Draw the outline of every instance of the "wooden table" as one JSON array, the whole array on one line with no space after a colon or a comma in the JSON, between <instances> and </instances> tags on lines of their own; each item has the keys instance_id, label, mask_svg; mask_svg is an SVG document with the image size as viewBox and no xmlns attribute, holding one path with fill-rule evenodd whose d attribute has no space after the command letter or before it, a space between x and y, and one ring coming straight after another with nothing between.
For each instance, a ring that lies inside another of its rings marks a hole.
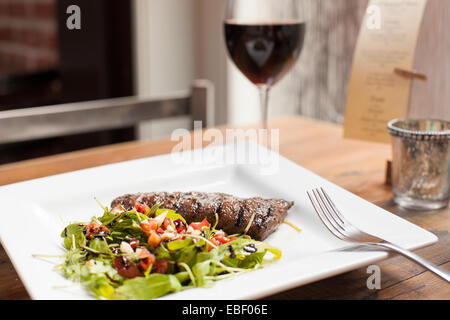
<instances>
[{"instance_id":1,"label":"wooden table","mask_svg":"<svg viewBox=\"0 0 450 320\"><path fill-rule=\"evenodd\" d=\"M341 126L299 117L291 117L272 121L271 127L280 128L280 154L307 168L352 192L434 233L440 239L437 244L416 251L420 255L445 269L450 269L450 213L449 209L433 212L414 212L401 209L393 205L391 188L385 185L385 169L386 161L390 156L390 146L343 139ZM450 299L450 285L419 266L410 262L401 256L394 256L376 264L381 268L381 290L369 290L366 285L368 275L365 267L350 272L268 297L270 299ZM116 162L168 153L177 142L165 140L147 142L143 141L120 144L0 166L0 185ZM2 247L0 247L0 299L28 299L29 297Z\"/></svg>"}]
</instances>

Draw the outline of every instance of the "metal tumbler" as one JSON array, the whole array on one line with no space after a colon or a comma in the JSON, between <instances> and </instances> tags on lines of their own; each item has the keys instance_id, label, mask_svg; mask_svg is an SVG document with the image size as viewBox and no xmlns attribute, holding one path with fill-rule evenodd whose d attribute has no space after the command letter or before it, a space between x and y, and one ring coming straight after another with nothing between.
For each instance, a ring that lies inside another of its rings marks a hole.
<instances>
[{"instance_id":1,"label":"metal tumbler","mask_svg":"<svg viewBox=\"0 0 450 320\"><path fill-rule=\"evenodd\" d=\"M402 207L418 210L435 210L444 208L448 206L450 197L450 122L439 120L396 120L389 121L388 130L392 137L393 158L392 163L392 184L395 203Z\"/></svg>"}]
</instances>

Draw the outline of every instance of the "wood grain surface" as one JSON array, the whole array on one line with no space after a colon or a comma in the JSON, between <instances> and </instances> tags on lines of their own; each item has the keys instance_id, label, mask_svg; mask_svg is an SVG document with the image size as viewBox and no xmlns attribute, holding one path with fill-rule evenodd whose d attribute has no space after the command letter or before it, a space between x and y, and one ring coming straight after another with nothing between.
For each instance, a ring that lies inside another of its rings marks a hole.
<instances>
[{"instance_id":1,"label":"wood grain surface","mask_svg":"<svg viewBox=\"0 0 450 320\"><path fill-rule=\"evenodd\" d=\"M450 270L450 209L432 212L414 212L398 208L393 204L391 189L385 185L385 164L390 155L390 145L342 139L342 130L341 126L300 117L289 117L272 121L270 128L280 128L280 154L350 191L434 233L440 239L437 244L418 250L418 254L446 269ZM376 264L381 268L381 290L369 290L366 285L368 275L365 267L340 275L271 296L267 299L450 299L450 285L419 266L400 256L393 256ZM0 166L0 185L86 168L98 166L104 164L168 153L177 142L165 140L150 142L134 142L115 145ZM0 299L25 299L29 298L11 263L4 250L0 246Z\"/></svg>"}]
</instances>

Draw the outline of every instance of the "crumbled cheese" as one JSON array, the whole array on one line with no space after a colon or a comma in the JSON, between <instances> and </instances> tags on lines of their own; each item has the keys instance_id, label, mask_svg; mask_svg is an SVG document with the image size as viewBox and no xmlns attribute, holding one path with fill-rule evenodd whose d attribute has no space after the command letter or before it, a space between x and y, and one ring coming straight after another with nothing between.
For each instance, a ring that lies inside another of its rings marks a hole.
<instances>
[{"instance_id":1,"label":"crumbled cheese","mask_svg":"<svg viewBox=\"0 0 450 320\"><path fill-rule=\"evenodd\" d=\"M197 236L201 236L202 233L201 230L194 229L190 226L189 226L186 232L188 234L196 235Z\"/></svg>"},{"instance_id":2,"label":"crumbled cheese","mask_svg":"<svg viewBox=\"0 0 450 320\"><path fill-rule=\"evenodd\" d=\"M171 232L166 232L168 231L164 232L161 236L162 240L171 240L176 236L175 233Z\"/></svg>"},{"instance_id":3,"label":"crumbled cheese","mask_svg":"<svg viewBox=\"0 0 450 320\"><path fill-rule=\"evenodd\" d=\"M120 247L120 251L125 254L132 254L134 253L133 249L130 244L124 241L122 241Z\"/></svg>"},{"instance_id":4,"label":"crumbled cheese","mask_svg":"<svg viewBox=\"0 0 450 320\"><path fill-rule=\"evenodd\" d=\"M141 254L143 250L142 248L137 248L136 251L136 255L139 257Z\"/></svg>"}]
</instances>

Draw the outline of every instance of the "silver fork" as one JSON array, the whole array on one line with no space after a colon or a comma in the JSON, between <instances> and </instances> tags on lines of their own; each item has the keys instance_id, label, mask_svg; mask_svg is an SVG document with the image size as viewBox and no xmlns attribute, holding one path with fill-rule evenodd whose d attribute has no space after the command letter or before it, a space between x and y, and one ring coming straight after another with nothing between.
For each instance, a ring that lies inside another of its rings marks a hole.
<instances>
[{"instance_id":1,"label":"silver fork","mask_svg":"<svg viewBox=\"0 0 450 320\"><path fill-rule=\"evenodd\" d=\"M345 241L362 245L380 247L393 250L415 262L447 281L450 282L450 272L447 271L440 268L412 252L402 248L394 244L362 231L350 223L340 212L323 188L317 188L307 192L307 194L312 204L314 209L322 222L331 233L338 238Z\"/></svg>"}]
</instances>

